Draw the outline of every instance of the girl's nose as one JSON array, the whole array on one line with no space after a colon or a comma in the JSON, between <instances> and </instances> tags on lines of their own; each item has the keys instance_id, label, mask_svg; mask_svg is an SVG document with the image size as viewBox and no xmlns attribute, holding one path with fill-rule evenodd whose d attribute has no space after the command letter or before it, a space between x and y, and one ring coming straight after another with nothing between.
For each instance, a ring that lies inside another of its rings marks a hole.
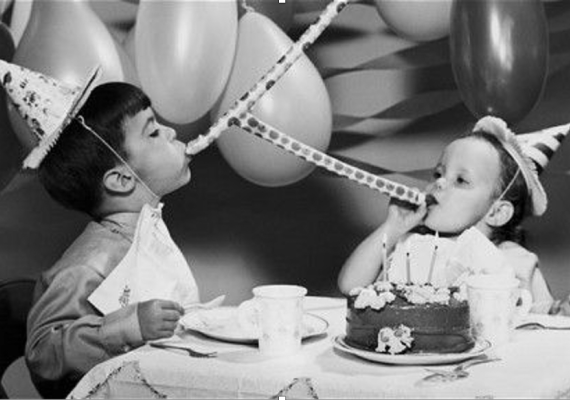
<instances>
[{"instance_id":1,"label":"girl's nose","mask_svg":"<svg viewBox=\"0 0 570 400\"><path fill-rule=\"evenodd\" d=\"M441 177L437 179L434 184L436 190L442 190L446 187L445 186L446 181L444 177Z\"/></svg>"}]
</instances>

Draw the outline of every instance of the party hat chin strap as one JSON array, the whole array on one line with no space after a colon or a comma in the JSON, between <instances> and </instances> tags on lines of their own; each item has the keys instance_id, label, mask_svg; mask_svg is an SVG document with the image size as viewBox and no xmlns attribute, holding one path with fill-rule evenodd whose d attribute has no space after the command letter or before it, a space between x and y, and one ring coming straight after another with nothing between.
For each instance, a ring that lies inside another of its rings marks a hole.
<instances>
[{"instance_id":1,"label":"party hat chin strap","mask_svg":"<svg viewBox=\"0 0 570 400\"><path fill-rule=\"evenodd\" d=\"M146 183L140 177L127 162L111 145L98 134L87 124L82 116L74 118L87 130L92 134L112 152L117 158L128 170L141 184L148 192L152 197L158 204L160 201L160 197L154 193Z\"/></svg>"},{"instance_id":2,"label":"party hat chin strap","mask_svg":"<svg viewBox=\"0 0 570 400\"><path fill-rule=\"evenodd\" d=\"M513 177L511 179L506 188L505 188L497 199L496 201L501 201L503 198L508 192L514 183L517 177L520 175L521 171L519 167L517 165L517 170Z\"/></svg>"}]
</instances>

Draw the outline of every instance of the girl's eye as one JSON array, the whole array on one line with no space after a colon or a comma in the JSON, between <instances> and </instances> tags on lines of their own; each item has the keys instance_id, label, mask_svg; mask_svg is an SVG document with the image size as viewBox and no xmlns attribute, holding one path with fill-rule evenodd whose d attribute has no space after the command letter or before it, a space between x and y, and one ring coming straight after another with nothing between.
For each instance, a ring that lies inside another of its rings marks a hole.
<instances>
[{"instance_id":1,"label":"girl's eye","mask_svg":"<svg viewBox=\"0 0 570 400\"><path fill-rule=\"evenodd\" d=\"M457 178L457 183L461 184L464 185L462 184L466 184L469 182L466 179L460 176L458 177Z\"/></svg>"},{"instance_id":2,"label":"girl's eye","mask_svg":"<svg viewBox=\"0 0 570 400\"><path fill-rule=\"evenodd\" d=\"M436 171L433 172L433 178L437 180L437 179L441 178L442 175L441 172L436 170Z\"/></svg>"},{"instance_id":3,"label":"girl's eye","mask_svg":"<svg viewBox=\"0 0 570 400\"><path fill-rule=\"evenodd\" d=\"M158 137L159 135L159 131L160 130L156 129L148 136L155 138L153 137Z\"/></svg>"}]
</instances>

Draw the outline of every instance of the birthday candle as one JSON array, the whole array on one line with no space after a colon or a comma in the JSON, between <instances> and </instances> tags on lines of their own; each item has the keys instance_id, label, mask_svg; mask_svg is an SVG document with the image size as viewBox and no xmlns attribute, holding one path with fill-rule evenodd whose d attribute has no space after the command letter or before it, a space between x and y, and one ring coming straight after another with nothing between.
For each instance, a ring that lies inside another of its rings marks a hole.
<instances>
[{"instance_id":1,"label":"birthday candle","mask_svg":"<svg viewBox=\"0 0 570 400\"><path fill-rule=\"evenodd\" d=\"M236 118L243 113L252 109L257 101L277 82L302 55L307 48L311 45L330 24L332 21L347 4L349 0L333 0L325 9L313 24L309 26L300 38L294 43L289 48L286 52L254 86L232 105L230 109L225 113L213 124L205 135L201 135L197 138L187 144L186 152L191 155L195 155L209 146L215 140L232 124L232 120Z\"/></svg>"},{"instance_id":2,"label":"birthday candle","mask_svg":"<svg viewBox=\"0 0 570 400\"><path fill-rule=\"evenodd\" d=\"M411 278L411 274L410 255L410 244L409 239L406 243L406 263L407 279L407 283L411 284L412 283Z\"/></svg>"},{"instance_id":3,"label":"birthday candle","mask_svg":"<svg viewBox=\"0 0 570 400\"><path fill-rule=\"evenodd\" d=\"M437 255L438 245L439 232L437 230L436 233L434 241L434 252L433 250L430 266L428 277L428 283L430 283L431 284L433 272Z\"/></svg>"},{"instance_id":4,"label":"birthday candle","mask_svg":"<svg viewBox=\"0 0 570 400\"><path fill-rule=\"evenodd\" d=\"M382 261L384 273L384 281L388 283L388 271L387 250L387 235L384 233L382 237Z\"/></svg>"}]
</instances>

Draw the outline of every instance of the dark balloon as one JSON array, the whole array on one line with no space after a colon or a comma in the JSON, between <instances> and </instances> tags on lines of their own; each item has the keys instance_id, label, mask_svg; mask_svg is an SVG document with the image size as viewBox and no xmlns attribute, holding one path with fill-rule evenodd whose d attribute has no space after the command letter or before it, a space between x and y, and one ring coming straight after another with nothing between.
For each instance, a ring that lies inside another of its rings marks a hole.
<instances>
[{"instance_id":1,"label":"dark balloon","mask_svg":"<svg viewBox=\"0 0 570 400\"><path fill-rule=\"evenodd\" d=\"M524 118L533 108L541 98L546 79L548 66L548 27L544 9L541 0L454 0L451 12L450 44L451 58L455 79L464 102L470 110L477 118L487 115L497 116L512 124Z\"/></svg>"}]
</instances>

